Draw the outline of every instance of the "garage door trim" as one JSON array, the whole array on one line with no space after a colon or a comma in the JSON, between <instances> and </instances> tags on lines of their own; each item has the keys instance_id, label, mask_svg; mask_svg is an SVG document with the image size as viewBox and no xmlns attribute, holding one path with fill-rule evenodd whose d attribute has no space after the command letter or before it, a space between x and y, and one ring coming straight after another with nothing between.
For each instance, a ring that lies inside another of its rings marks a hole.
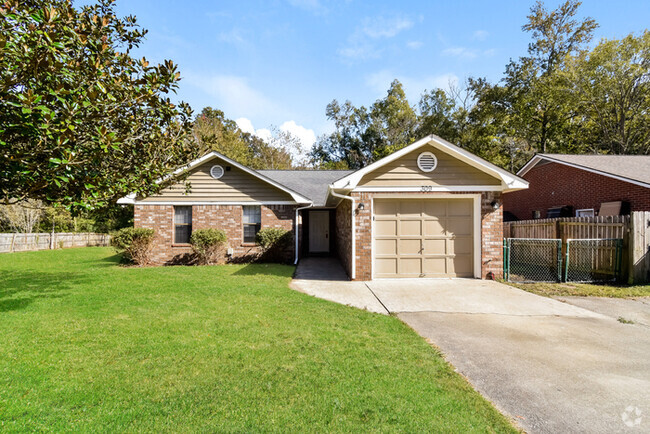
<instances>
[{"instance_id":1,"label":"garage door trim","mask_svg":"<svg viewBox=\"0 0 650 434\"><path fill-rule=\"evenodd\" d=\"M415 196L417 195L392 194L379 194L373 195L371 202L371 271L372 279L375 280L375 252L375 199L416 200L434 200L438 199L442 200L457 199L472 199L473 207L472 211L473 223L473 270L475 278L481 278L481 240L482 236L481 225L481 194L446 194L442 194Z\"/></svg>"}]
</instances>

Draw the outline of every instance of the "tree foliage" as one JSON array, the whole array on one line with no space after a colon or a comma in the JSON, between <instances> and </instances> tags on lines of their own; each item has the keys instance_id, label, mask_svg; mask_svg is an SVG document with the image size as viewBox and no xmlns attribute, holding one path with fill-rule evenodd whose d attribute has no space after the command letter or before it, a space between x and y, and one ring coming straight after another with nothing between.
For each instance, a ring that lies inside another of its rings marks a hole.
<instances>
[{"instance_id":1,"label":"tree foliage","mask_svg":"<svg viewBox=\"0 0 650 434\"><path fill-rule=\"evenodd\" d=\"M592 151L600 151L618 154L650 154L650 32L646 30L639 36L629 35L622 39L603 40L591 51L584 51L581 55L571 59L570 66L566 72L568 80L577 96L579 103L578 111L588 120L581 125L584 140Z\"/></svg>"},{"instance_id":2,"label":"tree foliage","mask_svg":"<svg viewBox=\"0 0 650 434\"><path fill-rule=\"evenodd\" d=\"M224 112L207 106L196 116L193 126L194 137L201 154L211 151L216 151L238 162L254 169L290 169L295 166L292 156L292 152L296 145L297 138L288 133L274 130L270 143L255 135L242 131L233 120L226 118Z\"/></svg>"},{"instance_id":3,"label":"tree foliage","mask_svg":"<svg viewBox=\"0 0 650 434\"><path fill-rule=\"evenodd\" d=\"M334 121L335 131L329 135L322 137L311 151L311 158L313 163L321 167L329 167L336 166L336 162L344 162L345 166L352 169L358 169L411 143L416 138L415 131L417 120L417 116L413 107L408 103L402 84L397 80L393 80L385 98L378 100L368 109L362 106L357 108L349 100L341 105L337 100L333 100L327 107L326 113L328 119Z\"/></svg>"},{"instance_id":4,"label":"tree foliage","mask_svg":"<svg viewBox=\"0 0 650 434\"><path fill-rule=\"evenodd\" d=\"M149 194L159 191L157 180L196 156L196 147L188 138L191 110L186 104L174 105L167 95L176 90L180 77L177 67L170 60L153 66L145 59L133 59L130 54L147 32L138 26L134 17L117 18L112 0L99 0L94 4L77 9L68 0L6 0L0 7L0 185L3 202L8 203L29 198L60 203L73 211L104 205L130 193Z\"/></svg>"},{"instance_id":5,"label":"tree foliage","mask_svg":"<svg viewBox=\"0 0 650 434\"><path fill-rule=\"evenodd\" d=\"M586 49L598 24L591 18L578 18L580 1L566 0L553 10L547 10L541 0L535 3L521 29L531 35L527 55L507 63L502 81L494 84L483 78L470 78L463 84L451 83L448 89L432 89L423 93L416 108L410 105L398 80L392 83L385 98L378 100L368 109L354 106L350 101L340 104L335 100L327 106L326 116L334 122L335 130L332 134L322 137L312 150L312 159L315 164L326 168L360 168L428 134L435 134L513 172L518 170L535 152L579 153L588 152L650 154L650 34L647 30L640 36L631 35L620 40L603 40L591 50Z\"/></svg>"}]
</instances>

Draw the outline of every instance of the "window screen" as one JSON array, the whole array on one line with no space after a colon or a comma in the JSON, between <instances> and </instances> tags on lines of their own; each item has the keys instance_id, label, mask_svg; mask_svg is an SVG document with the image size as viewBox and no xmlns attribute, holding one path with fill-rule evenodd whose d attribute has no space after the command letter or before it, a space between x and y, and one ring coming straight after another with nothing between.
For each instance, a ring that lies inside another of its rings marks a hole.
<instances>
[{"instance_id":1,"label":"window screen","mask_svg":"<svg viewBox=\"0 0 650 434\"><path fill-rule=\"evenodd\" d=\"M177 206L173 208L175 212L174 217L174 243L189 243L192 230L192 206Z\"/></svg>"},{"instance_id":2,"label":"window screen","mask_svg":"<svg viewBox=\"0 0 650 434\"><path fill-rule=\"evenodd\" d=\"M255 243L256 234L260 230L261 224L261 206L243 206L243 239L244 243Z\"/></svg>"}]
</instances>

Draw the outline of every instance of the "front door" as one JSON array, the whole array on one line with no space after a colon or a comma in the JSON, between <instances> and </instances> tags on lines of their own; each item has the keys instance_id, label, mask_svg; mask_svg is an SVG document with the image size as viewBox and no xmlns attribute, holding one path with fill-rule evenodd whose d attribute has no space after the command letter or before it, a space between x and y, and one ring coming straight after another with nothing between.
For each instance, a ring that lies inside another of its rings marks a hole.
<instances>
[{"instance_id":1,"label":"front door","mask_svg":"<svg viewBox=\"0 0 650 434\"><path fill-rule=\"evenodd\" d=\"M328 253L330 249L329 248L329 211L311 211L309 214L309 253Z\"/></svg>"}]
</instances>

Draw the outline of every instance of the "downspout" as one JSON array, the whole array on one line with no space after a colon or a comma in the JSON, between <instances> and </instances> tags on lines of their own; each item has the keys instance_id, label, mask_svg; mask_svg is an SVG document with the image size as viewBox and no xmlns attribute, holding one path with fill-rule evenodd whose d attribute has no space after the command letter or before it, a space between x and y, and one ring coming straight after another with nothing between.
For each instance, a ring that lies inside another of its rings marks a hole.
<instances>
[{"instance_id":1,"label":"downspout","mask_svg":"<svg viewBox=\"0 0 650 434\"><path fill-rule=\"evenodd\" d=\"M295 266L298 262L299 258L299 227L298 223L299 211L312 207L313 207L313 202L308 205L303 207L296 208L295 211L295 258L294 264Z\"/></svg>"},{"instance_id":2,"label":"downspout","mask_svg":"<svg viewBox=\"0 0 650 434\"><path fill-rule=\"evenodd\" d=\"M351 251L352 255L351 262L351 273L350 277L352 281L355 279L356 273L356 233L355 226L356 228L355 219L355 200L352 196L347 196L334 192L330 184L329 189L329 193L333 196L341 199L350 200L351 202Z\"/></svg>"}]
</instances>

